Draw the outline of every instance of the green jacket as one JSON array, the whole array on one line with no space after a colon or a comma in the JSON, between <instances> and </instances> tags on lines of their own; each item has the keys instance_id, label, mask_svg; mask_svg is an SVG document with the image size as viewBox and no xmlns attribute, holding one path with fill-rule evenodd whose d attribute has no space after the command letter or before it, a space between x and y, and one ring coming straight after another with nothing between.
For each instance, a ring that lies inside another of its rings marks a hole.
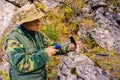
<instances>
[{"instance_id":1,"label":"green jacket","mask_svg":"<svg viewBox=\"0 0 120 80\"><path fill-rule=\"evenodd\" d=\"M49 60L47 56L47 54L45 50L46 47L48 46L46 41L43 35L39 32L34 33L33 35L30 33L19 26L20 27L18 27L14 30L12 31L8 37L5 45L5 49L7 53L8 53L10 66L9 67L9 72L10 80L46 80L46 70L45 66L47 61ZM63 51L61 50L56 54L59 54L63 53ZM65 52L68 51L64 49L64 52Z\"/></svg>"}]
</instances>

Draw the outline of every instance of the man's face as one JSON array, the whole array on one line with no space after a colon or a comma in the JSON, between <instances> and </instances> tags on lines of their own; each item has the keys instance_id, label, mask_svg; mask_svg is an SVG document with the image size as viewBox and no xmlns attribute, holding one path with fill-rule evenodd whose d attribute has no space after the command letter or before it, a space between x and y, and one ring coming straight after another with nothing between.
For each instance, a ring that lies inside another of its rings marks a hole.
<instances>
[{"instance_id":1,"label":"man's face","mask_svg":"<svg viewBox=\"0 0 120 80\"><path fill-rule=\"evenodd\" d=\"M26 28L31 31L38 31L39 29L39 27L41 23L39 19L29 22L25 23L26 24Z\"/></svg>"}]
</instances>

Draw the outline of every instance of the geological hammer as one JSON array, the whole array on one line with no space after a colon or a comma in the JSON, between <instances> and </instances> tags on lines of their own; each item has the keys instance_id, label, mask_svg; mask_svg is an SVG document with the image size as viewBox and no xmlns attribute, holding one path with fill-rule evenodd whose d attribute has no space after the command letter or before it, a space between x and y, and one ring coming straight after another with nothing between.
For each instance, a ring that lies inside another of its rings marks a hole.
<instances>
[{"instance_id":1,"label":"geological hammer","mask_svg":"<svg viewBox=\"0 0 120 80\"><path fill-rule=\"evenodd\" d=\"M76 49L76 44L75 40L71 34L69 37L70 41L62 44L61 45L57 45L56 44L55 49L60 49L64 46L70 44L68 43L73 43L75 46Z\"/></svg>"}]
</instances>

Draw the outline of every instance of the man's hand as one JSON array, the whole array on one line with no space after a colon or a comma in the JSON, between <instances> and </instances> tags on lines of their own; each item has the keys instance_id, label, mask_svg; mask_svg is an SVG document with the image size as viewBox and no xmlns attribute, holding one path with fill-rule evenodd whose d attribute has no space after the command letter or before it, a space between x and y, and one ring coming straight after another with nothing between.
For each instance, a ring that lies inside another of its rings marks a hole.
<instances>
[{"instance_id":1,"label":"man's hand","mask_svg":"<svg viewBox=\"0 0 120 80\"><path fill-rule=\"evenodd\" d=\"M74 51L76 50L76 48L74 44L73 43L69 45L69 50ZM76 46L77 44L80 49L82 46L82 42L80 41L76 41Z\"/></svg>"},{"instance_id":2,"label":"man's hand","mask_svg":"<svg viewBox=\"0 0 120 80\"><path fill-rule=\"evenodd\" d=\"M55 46L48 46L50 47L46 48L47 55L50 57L54 55L55 53L59 51L60 50L55 49Z\"/></svg>"}]
</instances>

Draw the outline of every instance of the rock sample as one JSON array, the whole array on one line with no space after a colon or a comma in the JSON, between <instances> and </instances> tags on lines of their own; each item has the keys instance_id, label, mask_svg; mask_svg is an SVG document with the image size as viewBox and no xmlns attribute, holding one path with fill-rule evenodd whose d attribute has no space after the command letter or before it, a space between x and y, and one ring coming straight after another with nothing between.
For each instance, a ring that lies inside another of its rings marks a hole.
<instances>
[{"instance_id":1,"label":"rock sample","mask_svg":"<svg viewBox=\"0 0 120 80\"><path fill-rule=\"evenodd\" d=\"M84 55L83 54L79 54L75 52L70 52L66 54L62 59L58 67L57 72L56 80L110 80L110 76L107 72L102 69L98 67L96 67L94 66L94 62L90 59Z\"/></svg>"}]
</instances>

